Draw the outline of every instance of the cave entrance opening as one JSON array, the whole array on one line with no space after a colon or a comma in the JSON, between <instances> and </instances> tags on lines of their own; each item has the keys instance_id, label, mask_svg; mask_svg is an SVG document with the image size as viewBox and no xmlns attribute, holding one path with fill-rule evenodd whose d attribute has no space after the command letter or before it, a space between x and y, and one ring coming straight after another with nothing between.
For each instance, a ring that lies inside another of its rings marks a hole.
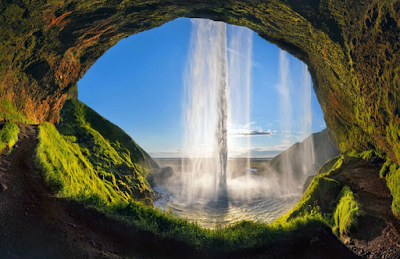
<instances>
[{"instance_id":1,"label":"cave entrance opening","mask_svg":"<svg viewBox=\"0 0 400 259\"><path fill-rule=\"evenodd\" d=\"M316 172L313 138L309 138L295 153L286 152L276 156L296 142L302 141L312 133L325 128L322 112L314 93L310 75L302 62L264 40L248 29L199 19L180 18L160 27L130 37L121 41L100 58L78 83L79 99L124 130L162 166L171 168L158 173L153 179L154 187L161 195L154 205L166 210L172 209L177 215L193 220L206 227L213 227L217 224L228 224L245 219L271 222L293 207L300 197L303 184L307 176ZM191 86L201 81L208 86L210 74L221 73L221 56L225 63L227 90L226 110L228 117L226 121L227 163L230 187L226 190L226 199L219 194L210 199L208 194L204 198L204 186L210 186L200 173L212 158L208 152L212 144L204 140L207 135L215 138L216 133L200 121L212 121L219 115L210 115L205 111L219 102L211 100L216 90ZM185 178L188 169L196 168L196 174ZM195 131L198 141L190 142L186 139L193 137ZM188 190L198 190L195 194L188 195ZM225 38L221 39L221 30ZM213 26L220 30L213 31ZM202 183L199 190L198 182Z\"/></svg>"}]
</instances>

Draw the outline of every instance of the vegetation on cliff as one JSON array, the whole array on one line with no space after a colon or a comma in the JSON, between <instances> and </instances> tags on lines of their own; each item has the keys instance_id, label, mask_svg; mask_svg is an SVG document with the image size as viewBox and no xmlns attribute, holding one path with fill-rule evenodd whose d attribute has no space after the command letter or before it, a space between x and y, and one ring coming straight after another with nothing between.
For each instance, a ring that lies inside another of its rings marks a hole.
<instances>
[{"instance_id":1,"label":"vegetation on cliff","mask_svg":"<svg viewBox=\"0 0 400 259\"><path fill-rule=\"evenodd\" d=\"M392 210L397 217L400 217L400 169L398 164L393 162L392 162L388 157L386 161L383 165L380 171L380 175L381 177L385 177L387 185L391 192L393 198L392 205Z\"/></svg>"},{"instance_id":2,"label":"vegetation on cliff","mask_svg":"<svg viewBox=\"0 0 400 259\"><path fill-rule=\"evenodd\" d=\"M0 102L0 121L23 122L21 123L31 123L23 113L17 108L16 104L8 100L3 100L1 101Z\"/></svg>"},{"instance_id":3,"label":"vegetation on cliff","mask_svg":"<svg viewBox=\"0 0 400 259\"><path fill-rule=\"evenodd\" d=\"M352 227L357 225L357 220L361 213L357 202L354 197L353 193L348 186L344 186L342 190L338 197L339 201L335 210L334 215L334 225L333 230L336 234L343 235L349 235Z\"/></svg>"},{"instance_id":4,"label":"vegetation on cliff","mask_svg":"<svg viewBox=\"0 0 400 259\"><path fill-rule=\"evenodd\" d=\"M37 163L42 170L46 184L55 193L62 197L76 198L84 201L91 200L104 204L113 204L119 202L126 202L133 198L151 205L154 194L145 177L152 169L151 165L155 163L133 140L120 129L103 118L78 100L69 100L62 111L60 123L56 127L49 123L44 123L39 126L39 143L36 155Z\"/></svg>"},{"instance_id":5,"label":"vegetation on cliff","mask_svg":"<svg viewBox=\"0 0 400 259\"><path fill-rule=\"evenodd\" d=\"M290 222L298 217L302 215L314 214L318 215L327 226L331 227L333 232L339 236L345 235L350 233L350 228L356 226L358 218L362 213L356 200L352 192L348 186L344 186L334 179L333 174L340 172L343 168L351 163L351 159L345 155L341 155L328 161L321 168L318 175L313 180L307 189L302 198L296 206L282 217L276 221L277 223L282 222ZM327 165L330 165L330 170L327 170Z\"/></svg>"}]
</instances>

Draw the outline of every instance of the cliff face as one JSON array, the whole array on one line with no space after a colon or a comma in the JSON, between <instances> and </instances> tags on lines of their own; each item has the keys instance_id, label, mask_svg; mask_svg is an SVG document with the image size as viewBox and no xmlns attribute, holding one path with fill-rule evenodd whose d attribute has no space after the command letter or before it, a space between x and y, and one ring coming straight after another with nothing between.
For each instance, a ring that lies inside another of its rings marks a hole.
<instances>
[{"instance_id":1,"label":"cliff face","mask_svg":"<svg viewBox=\"0 0 400 259\"><path fill-rule=\"evenodd\" d=\"M332 140L327 129L320 132L315 133L306 138L302 143L298 142L293 145L287 150L278 155L270 161L267 173L276 173L280 181L282 186L290 186L290 183L284 181L294 181L294 185L299 183L303 183L308 176L315 175L321 167L327 161L334 157L338 156L340 153L332 143ZM283 176L286 174L290 174L290 176Z\"/></svg>"},{"instance_id":2,"label":"cliff face","mask_svg":"<svg viewBox=\"0 0 400 259\"><path fill-rule=\"evenodd\" d=\"M46 123L39 126L39 144L36 150L36 162L41 170L44 181L49 189L59 196L63 197L87 200L97 200L103 204L114 204L120 202L126 202L132 198L151 205L155 195L145 177L159 165L124 132L78 100L68 100L61 111L60 122L54 127L51 123Z\"/></svg>"},{"instance_id":3,"label":"cliff face","mask_svg":"<svg viewBox=\"0 0 400 259\"><path fill-rule=\"evenodd\" d=\"M18 0L14 1L1 1L0 6L0 114L2 119L41 122L45 121L56 122L59 118L59 112L69 93L74 90L76 83L100 56L122 38L161 25L178 17L196 17L209 18L247 27L304 61L309 67L317 96L323 110L326 122L341 150L354 149L359 151L373 149L386 152L394 162L400 158L399 117L400 57L400 2L371 0L364 1L344 0L262 0L243 1L223 0L154 0L150 1L100 0L79 1L75 0L44 0L34 1Z\"/></svg>"}]
</instances>

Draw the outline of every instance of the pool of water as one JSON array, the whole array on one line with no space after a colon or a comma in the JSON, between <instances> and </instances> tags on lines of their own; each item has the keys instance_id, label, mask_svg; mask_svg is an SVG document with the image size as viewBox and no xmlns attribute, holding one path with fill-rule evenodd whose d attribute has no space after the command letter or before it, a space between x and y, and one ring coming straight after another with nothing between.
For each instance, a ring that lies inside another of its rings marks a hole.
<instances>
[{"instance_id":1,"label":"pool of water","mask_svg":"<svg viewBox=\"0 0 400 259\"><path fill-rule=\"evenodd\" d=\"M198 199L195 203L188 204L185 199L184 194L182 194L180 186L159 186L154 188L158 192L160 196L154 203L157 208L166 211L171 211L179 217L187 219L192 222L196 222L206 228L215 228L221 226L225 226L243 220L249 220L269 223L283 215L288 211L293 208L296 203L300 200L302 194L298 193L287 195L282 195L272 192L256 192L256 189L254 195L236 196L233 189L228 187L227 195L220 196L217 200L211 201Z\"/></svg>"}]
</instances>

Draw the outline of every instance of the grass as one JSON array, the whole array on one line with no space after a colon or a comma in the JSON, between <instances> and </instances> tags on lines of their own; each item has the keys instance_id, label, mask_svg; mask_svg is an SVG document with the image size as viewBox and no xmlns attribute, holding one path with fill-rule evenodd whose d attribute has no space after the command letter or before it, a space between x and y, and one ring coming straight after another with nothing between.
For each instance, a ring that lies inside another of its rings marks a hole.
<instances>
[{"instance_id":1,"label":"grass","mask_svg":"<svg viewBox=\"0 0 400 259\"><path fill-rule=\"evenodd\" d=\"M189 222L185 219L179 218L170 213L162 212L157 209L153 209L131 200L127 203L118 203L110 206L94 205L94 207L114 218L117 218L135 226L142 230L148 231L160 237L167 238L171 238L182 241L199 249L203 249L210 252L224 252L236 250L250 249L277 242L300 235L304 236L308 233L315 233L320 228L326 226L325 220L320 213L313 211L297 217L287 222L282 222L270 224L256 222L244 221L225 227L221 227L213 229L206 229L199 226L198 224Z\"/></svg>"},{"instance_id":2,"label":"grass","mask_svg":"<svg viewBox=\"0 0 400 259\"><path fill-rule=\"evenodd\" d=\"M85 199L89 199L89 197L97 197L106 203L116 202L122 199L122 195L118 195L112 184L108 181L102 181L80 149L78 145L73 142L74 138L68 138L63 136L58 132L53 124L48 123L44 123L39 126L39 136L38 134L39 144L36 153L36 160L39 167L43 173L43 177L46 184L52 191L62 197Z\"/></svg>"},{"instance_id":3,"label":"grass","mask_svg":"<svg viewBox=\"0 0 400 259\"><path fill-rule=\"evenodd\" d=\"M136 168L142 176L146 176L154 168L158 168L158 166L153 160L140 146L135 143L133 139L117 126L108 121L93 110L78 100L67 100L61 112L61 119L57 127L60 133L67 136L77 136L77 140L82 147L87 144L88 138L91 138L100 145L95 147L93 151L100 154L105 150L110 150L111 148L103 146L108 142L117 153L121 156L122 160L131 166L139 165ZM114 152L112 163L120 164L121 163L114 160L120 160ZM83 136L89 132L94 137ZM101 135L104 141L99 139Z\"/></svg>"},{"instance_id":4,"label":"grass","mask_svg":"<svg viewBox=\"0 0 400 259\"><path fill-rule=\"evenodd\" d=\"M398 164L393 162L388 158L384 164L383 165L379 173L381 177L385 177L387 185L390 190L391 194L393 198L392 203L392 210L395 215L399 217L400 215L400 169Z\"/></svg>"},{"instance_id":5,"label":"grass","mask_svg":"<svg viewBox=\"0 0 400 259\"><path fill-rule=\"evenodd\" d=\"M371 158L376 157L383 159L384 159L387 157L383 152L379 152L375 150L367 150L362 152L358 152L358 151L353 150L351 151L344 152L345 155L352 157L364 159L364 160L367 159Z\"/></svg>"},{"instance_id":6,"label":"grass","mask_svg":"<svg viewBox=\"0 0 400 259\"><path fill-rule=\"evenodd\" d=\"M0 152L3 151L4 148L8 147L10 152L12 151L12 148L18 140L19 127L14 123L10 122L7 122L0 131Z\"/></svg>"},{"instance_id":7,"label":"grass","mask_svg":"<svg viewBox=\"0 0 400 259\"><path fill-rule=\"evenodd\" d=\"M120 129L109 122L79 101L75 100L69 100L61 113L61 121L56 127L49 123L44 123L39 126L39 143L36 154L36 162L42 171L45 182L49 189L61 197L78 199L84 202L98 201L106 205L125 202L133 198L151 206L154 194L145 177L152 170L150 161L133 140Z\"/></svg>"},{"instance_id":8,"label":"grass","mask_svg":"<svg viewBox=\"0 0 400 259\"><path fill-rule=\"evenodd\" d=\"M31 123L24 114L21 113L14 103L9 101L10 100L4 100L0 101L0 119L2 119L6 121L16 122Z\"/></svg>"},{"instance_id":9,"label":"grass","mask_svg":"<svg viewBox=\"0 0 400 259\"><path fill-rule=\"evenodd\" d=\"M359 206L354 197L353 193L348 186L344 186L339 196L339 201L335 210L334 215L334 224L333 229L334 233L339 234L342 236L350 234L351 228L357 225L357 220L361 213Z\"/></svg>"},{"instance_id":10,"label":"grass","mask_svg":"<svg viewBox=\"0 0 400 259\"><path fill-rule=\"evenodd\" d=\"M329 177L342 167L348 164L349 160L345 155L341 155L328 161L321 168L319 174L315 177L299 202L294 208L276 221L275 223L280 224L290 223L291 221L296 220L307 215L313 215L321 220L321 222L330 227L335 234L340 237L345 234L349 234L352 226L353 227L357 225L357 219L361 212L352 192L348 186L342 186L335 180ZM326 168L330 166L330 171Z\"/></svg>"}]
</instances>

